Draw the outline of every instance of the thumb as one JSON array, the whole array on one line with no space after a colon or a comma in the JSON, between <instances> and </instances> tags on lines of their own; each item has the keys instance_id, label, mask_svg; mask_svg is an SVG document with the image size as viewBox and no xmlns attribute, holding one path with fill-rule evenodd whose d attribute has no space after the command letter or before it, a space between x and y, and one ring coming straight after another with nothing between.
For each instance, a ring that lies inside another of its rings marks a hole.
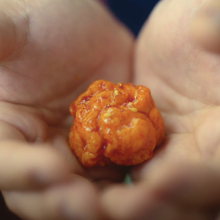
<instances>
[{"instance_id":1,"label":"thumb","mask_svg":"<svg viewBox=\"0 0 220 220\"><path fill-rule=\"evenodd\" d=\"M220 1L218 0L210 0L205 2L196 14L191 24L191 26L190 33L194 41L205 49L212 52L219 53L220 53Z\"/></svg>"},{"instance_id":2,"label":"thumb","mask_svg":"<svg viewBox=\"0 0 220 220\"><path fill-rule=\"evenodd\" d=\"M21 3L20 1L13 1L9 4L8 5L8 1L4 0L0 2L0 61L3 61L10 58L12 55L13 57L18 55L25 44L27 38L28 32L28 17L26 11L25 13L25 8Z\"/></svg>"}]
</instances>

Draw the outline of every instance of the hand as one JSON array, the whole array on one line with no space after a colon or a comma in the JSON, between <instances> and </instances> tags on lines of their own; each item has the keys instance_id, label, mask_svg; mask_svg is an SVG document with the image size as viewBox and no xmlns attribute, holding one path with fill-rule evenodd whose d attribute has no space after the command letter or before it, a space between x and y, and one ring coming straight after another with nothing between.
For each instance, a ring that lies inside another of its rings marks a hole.
<instances>
[{"instance_id":1,"label":"hand","mask_svg":"<svg viewBox=\"0 0 220 220\"><path fill-rule=\"evenodd\" d=\"M116 82L121 81L125 82L130 80L133 38L122 26L115 21L111 15L95 1L87 0L30 0L26 1L16 0L3 0L0 4L0 48L0 75L1 79L0 94L0 138L1 144L0 153L1 157L0 164L0 188L3 192L4 198L10 210L22 218L30 220L81 219L96 219L100 217L100 205L95 185L98 180L121 181L124 171L119 169L105 168L108 170L98 169L89 171L82 168L68 148L68 134L72 119L69 115L68 108L73 99L93 80L102 78Z\"/></svg>"},{"instance_id":2,"label":"hand","mask_svg":"<svg viewBox=\"0 0 220 220\"><path fill-rule=\"evenodd\" d=\"M220 131L219 121L220 117L220 91L219 86L220 82L219 69L220 58L219 23L220 6L219 1L200 1L196 0L186 1L180 1L164 0L159 3L140 34L136 47L135 84L144 84L151 89L156 104L162 113L165 121L166 131L166 136L163 146L157 149L153 158L145 163L133 169L132 176L135 183L133 187L116 187L106 192L103 196L104 207L112 219L130 219L179 220L183 219L198 220L219 219L220 199L220 191L219 187L220 181L220 141L219 137Z\"/></svg>"}]
</instances>

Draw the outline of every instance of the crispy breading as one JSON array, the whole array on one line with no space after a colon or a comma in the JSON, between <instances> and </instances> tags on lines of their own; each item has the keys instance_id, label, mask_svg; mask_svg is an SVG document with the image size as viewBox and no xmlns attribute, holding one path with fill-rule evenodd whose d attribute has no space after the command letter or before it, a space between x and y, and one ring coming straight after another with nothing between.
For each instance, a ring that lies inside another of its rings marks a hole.
<instances>
[{"instance_id":1,"label":"crispy breading","mask_svg":"<svg viewBox=\"0 0 220 220\"><path fill-rule=\"evenodd\" d=\"M116 84L103 80L99 80L92 83L85 92L80 95L70 106L70 112L73 117L73 124L70 130L69 139L70 147L81 163L84 167L102 166L114 163L127 166L138 164L152 157L154 148L162 142L164 135L164 122L162 116L156 108L149 89L141 85L137 86L130 84L124 84L120 83Z\"/></svg>"}]
</instances>

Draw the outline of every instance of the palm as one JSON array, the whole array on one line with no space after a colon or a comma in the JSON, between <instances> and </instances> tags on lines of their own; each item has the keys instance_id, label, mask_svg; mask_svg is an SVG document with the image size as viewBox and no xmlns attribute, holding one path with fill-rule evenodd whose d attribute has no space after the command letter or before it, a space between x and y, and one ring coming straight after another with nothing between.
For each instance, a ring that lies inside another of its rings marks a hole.
<instances>
[{"instance_id":1,"label":"palm","mask_svg":"<svg viewBox=\"0 0 220 220\"><path fill-rule=\"evenodd\" d=\"M195 8L199 6L196 1L188 2L181 1L169 3L169 1L163 1L157 8L143 30L138 42L137 51L137 55L136 70L138 74L135 79L135 83L139 84L143 81L150 88L157 105L164 117L167 135L164 146L158 149L154 158L147 164L145 172L152 167L160 162L169 161L174 159L193 162L212 158L218 149L220 128L218 124L220 109L218 106L219 102L219 65L220 60L219 56L204 51L192 42L189 33L189 27ZM172 10L172 16L169 15Z\"/></svg>"},{"instance_id":2,"label":"palm","mask_svg":"<svg viewBox=\"0 0 220 220\"><path fill-rule=\"evenodd\" d=\"M26 138L32 141L37 139L51 141L56 143L58 138L62 143L62 145L67 147L66 140L71 121L69 117L68 108L73 99L91 82L95 79L105 78L114 81L125 81L129 80L130 74L129 64L132 39L120 25L116 24L110 16L94 1L87 1L50 0L46 1L27 1L27 3L15 1L11 8L20 7L23 13L11 12L17 23L19 40L13 39L16 46L12 52L7 57L3 57L4 62L0 65L1 71L1 89L8 92L1 93L1 99L7 102L16 103L12 107L14 115L25 111L30 113L30 117L35 117L35 120L26 119L28 126L23 128ZM38 137L33 137L28 134L28 129L36 130ZM36 127L36 119L41 125ZM116 48L120 48L116 54L114 54Z\"/></svg>"},{"instance_id":3,"label":"palm","mask_svg":"<svg viewBox=\"0 0 220 220\"><path fill-rule=\"evenodd\" d=\"M99 6L93 2L85 1L58 1L31 1L21 6L24 8L24 18L19 14L14 13L15 19L20 20L18 28L22 37L17 46L18 51L12 53L1 66L3 78L2 86L8 86L17 90L10 90L3 98L10 101L26 105L32 105L50 109L67 114L68 106L75 96L78 95L80 90L93 80L90 78L111 77L115 80L128 80L129 69L123 63L121 66L119 61L125 61L128 57L124 58L123 55L131 49L124 46L130 43L130 39L126 34L125 39L119 40L110 33L103 25L106 22L113 26L120 34L124 32L118 26L114 24L109 16L103 12ZM121 47L123 48L121 54L116 58L112 58L106 62L106 57L113 53L116 46L122 43L121 40L128 40ZM119 68L123 68L122 74L112 73L109 66L115 63L117 59ZM75 15L77 11L81 12L79 17ZM100 19L104 16L104 22ZM87 80L86 85L82 83ZM97 38L97 31L99 35Z\"/></svg>"}]
</instances>

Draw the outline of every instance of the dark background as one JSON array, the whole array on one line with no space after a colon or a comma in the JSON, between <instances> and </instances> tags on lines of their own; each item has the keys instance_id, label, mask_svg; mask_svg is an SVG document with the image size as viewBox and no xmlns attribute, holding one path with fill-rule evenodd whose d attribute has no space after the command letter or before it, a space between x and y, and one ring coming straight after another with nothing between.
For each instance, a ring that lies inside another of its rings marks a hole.
<instances>
[{"instance_id":1,"label":"dark background","mask_svg":"<svg viewBox=\"0 0 220 220\"><path fill-rule=\"evenodd\" d=\"M153 8L159 0L106 0L107 3L109 7L112 11L123 23L127 25L134 34L137 35L143 24L147 18Z\"/></svg>"},{"instance_id":2,"label":"dark background","mask_svg":"<svg viewBox=\"0 0 220 220\"><path fill-rule=\"evenodd\" d=\"M137 35L143 24L147 18L152 9L158 1L159 0L106 0L106 2L110 10L114 13L116 17L120 20L136 35ZM20 220L17 217L8 211L5 205L2 195L0 193L0 220Z\"/></svg>"}]
</instances>

